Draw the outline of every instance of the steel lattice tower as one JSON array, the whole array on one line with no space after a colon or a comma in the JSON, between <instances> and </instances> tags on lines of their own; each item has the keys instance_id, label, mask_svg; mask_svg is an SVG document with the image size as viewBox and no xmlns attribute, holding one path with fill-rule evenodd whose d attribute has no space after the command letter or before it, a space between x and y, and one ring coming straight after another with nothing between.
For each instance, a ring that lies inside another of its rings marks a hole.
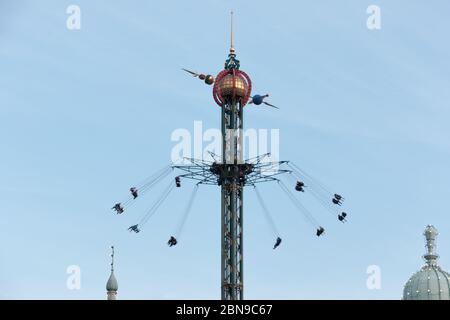
<instances>
[{"instance_id":1,"label":"steel lattice tower","mask_svg":"<svg viewBox=\"0 0 450 320\"><path fill-rule=\"evenodd\" d=\"M222 159L225 159L225 163L221 165L219 178L221 186L221 250L222 277L221 296L223 300L234 300L243 299L243 203L244 183L239 177L240 167L243 163L242 152L243 108L242 99L231 96L226 98L222 106L221 118L222 126ZM234 52L230 52L230 57L226 64L226 70L230 70L234 75L240 64L235 60Z\"/></svg>"},{"instance_id":2,"label":"steel lattice tower","mask_svg":"<svg viewBox=\"0 0 450 320\"><path fill-rule=\"evenodd\" d=\"M243 161L243 120L244 106L250 96L251 88L251 82L249 77L239 70L240 65L236 57L233 42L233 21L231 21L231 43L229 57L225 64L225 70L218 75L214 92L214 96L221 107L222 147L222 164L218 166L219 172L218 176L221 187L221 267L222 271L221 280L221 299L226 300L239 300L243 298L243 201L246 167Z\"/></svg>"},{"instance_id":3,"label":"steel lattice tower","mask_svg":"<svg viewBox=\"0 0 450 320\"><path fill-rule=\"evenodd\" d=\"M240 70L240 62L236 58L233 42L233 22L231 19L231 42L230 51L223 70L217 75L216 79L209 75L197 74L188 70L184 70L203 80L208 84L214 83L213 92L214 100L221 108L222 155L220 157L212 153L214 162L189 158L190 165L173 165L172 167L186 171L180 177L198 180L198 184L220 185L221 189L221 300L243 300L243 225L244 203L244 186L254 186L256 183L279 180L274 176L291 171L278 169L278 166L287 161L268 162L263 159L270 154L265 154L252 159L243 160L243 124L244 106L248 103L251 96L252 85L250 77L244 72Z\"/></svg>"}]
</instances>

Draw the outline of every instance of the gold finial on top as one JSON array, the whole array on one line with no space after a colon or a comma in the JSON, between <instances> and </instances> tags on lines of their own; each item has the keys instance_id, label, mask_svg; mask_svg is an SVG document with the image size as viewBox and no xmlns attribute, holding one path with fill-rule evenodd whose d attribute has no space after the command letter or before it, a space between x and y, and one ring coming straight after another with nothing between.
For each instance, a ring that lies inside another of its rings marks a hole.
<instances>
[{"instance_id":1,"label":"gold finial on top","mask_svg":"<svg viewBox=\"0 0 450 320\"><path fill-rule=\"evenodd\" d=\"M230 54L234 54L235 53L234 44L234 39L233 22L233 11L231 11L231 28L230 45Z\"/></svg>"}]
</instances>

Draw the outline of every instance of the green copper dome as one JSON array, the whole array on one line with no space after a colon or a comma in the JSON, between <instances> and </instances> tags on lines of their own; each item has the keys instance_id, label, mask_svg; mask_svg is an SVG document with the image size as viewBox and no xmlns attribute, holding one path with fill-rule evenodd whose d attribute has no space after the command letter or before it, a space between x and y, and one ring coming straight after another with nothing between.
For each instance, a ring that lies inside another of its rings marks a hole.
<instances>
[{"instance_id":1,"label":"green copper dome","mask_svg":"<svg viewBox=\"0 0 450 320\"><path fill-rule=\"evenodd\" d=\"M437 230L433 226L429 225L425 229L424 235L426 239L426 244L427 252L423 257L427 264L417 272L409 279L404 288L403 295L403 300L450 300L450 274L444 271L436 264L439 257L435 251L436 247L436 238L438 234Z\"/></svg>"}]
</instances>

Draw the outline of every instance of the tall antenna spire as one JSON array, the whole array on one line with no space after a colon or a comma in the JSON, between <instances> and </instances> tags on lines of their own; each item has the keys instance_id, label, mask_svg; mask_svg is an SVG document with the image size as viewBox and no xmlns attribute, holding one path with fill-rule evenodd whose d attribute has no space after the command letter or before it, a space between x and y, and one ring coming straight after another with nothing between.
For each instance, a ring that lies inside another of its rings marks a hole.
<instances>
[{"instance_id":1,"label":"tall antenna spire","mask_svg":"<svg viewBox=\"0 0 450 320\"><path fill-rule=\"evenodd\" d=\"M234 55L235 54L234 43L234 38L233 21L233 12L232 10L230 14L231 16L231 22L230 39L230 55Z\"/></svg>"},{"instance_id":2,"label":"tall antenna spire","mask_svg":"<svg viewBox=\"0 0 450 320\"><path fill-rule=\"evenodd\" d=\"M232 10L230 14L231 19L230 28L230 51L228 57L228 58L225 63L225 69L229 70L234 69L239 69L240 65L240 62L236 58L235 50L234 45L234 32L233 17L234 13Z\"/></svg>"}]
</instances>

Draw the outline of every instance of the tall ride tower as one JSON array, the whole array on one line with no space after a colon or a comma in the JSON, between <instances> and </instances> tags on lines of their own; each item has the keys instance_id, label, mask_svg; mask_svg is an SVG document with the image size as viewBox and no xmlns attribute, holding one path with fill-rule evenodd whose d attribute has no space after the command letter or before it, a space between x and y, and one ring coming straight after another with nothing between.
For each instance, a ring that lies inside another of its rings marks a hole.
<instances>
[{"instance_id":1,"label":"tall ride tower","mask_svg":"<svg viewBox=\"0 0 450 320\"><path fill-rule=\"evenodd\" d=\"M239 70L240 65L236 57L233 41L233 22L231 22L231 43L229 56L225 64L225 69L218 74L213 91L214 97L217 103L221 108L222 146L222 163L216 165L219 186L221 184L221 264L222 268L221 283L221 296L223 300L236 300L243 299L243 201L245 174L247 167L243 162L243 122L244 106L250 97L251 89L251 82L249 77L243 72Z\"/></svg>"},{"instance_id":2,"label":"tall ride tower","mask_svg":"<svg viewBox=\"0 0 450 320\"><path fill-rule=\"evenodd\" d=\"M266 96L255 95L251 98L252 83L250 77L244 72L240 70L240 63L236 56L234 45L233 18L233 13L231 13L231 29L230 50L224 68L215 78L210 75L199 74L185 69L184 70L199 78L209 85L213 84L213 98L221 110L222 153L220 157L211 153L215 162L197 159L188 159L193 165L175 165L171 167L188 172L178 177L199 180L198 184L219 185L221 188L221 300L243 300L243 230L244 186L249 185L254 186L257 182L278 181L274 176L290 170L272 170L286 161L272 162L262 161L268 154L251 159L244 160L243 153L244 106L248 103L261 104Z\"/></svg>"}]
</instances>

